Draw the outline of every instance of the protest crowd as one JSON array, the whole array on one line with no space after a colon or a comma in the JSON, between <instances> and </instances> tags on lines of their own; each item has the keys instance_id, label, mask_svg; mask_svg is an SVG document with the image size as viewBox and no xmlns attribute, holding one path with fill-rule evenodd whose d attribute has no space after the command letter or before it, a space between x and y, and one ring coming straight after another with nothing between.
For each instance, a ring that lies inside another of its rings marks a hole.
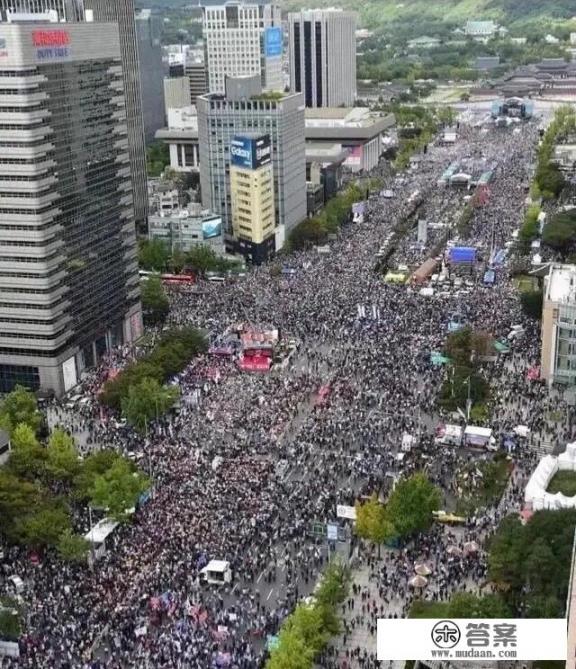
<instances>
[{"instance_id":1,"label":"protest crowd","mask_svg":"<svg viewBox=\"0 0 576 669\"><path fill-rule=\"evenodd\" d=\"M155 421L146 439L101 411L96 396L109 367L121 367L137 353L128 347L109 354L104 365L86 378L78 392L91 399L80 408L69 409L57 401L50 409L52 422L71 430L83 452L108 447L136 456L153 481L153 498L116 532L112 546L92 569L47 558L35 566L14 548L0 572L0 590L8 587L7 575L17 572L25 583L26 628L19 660L0 660L0 666L60 669L213 669L255 669L262 666L267 638L274 635L297 601L309 594L332 553L339 552L354 568L367 567L379 597L354 584L345 606L344 632L319 664L327 669L375 668L374 652L352 644L354 628L361 627L374 635L377 617L405 615L416 596L445 601L453 591L475 588L486 576L482 542L506 513L521 506L523 484L536 462L541 444L573 440L575 426L567 421L549 426L546 420L551 391L526 379L526 371L539 360L537 325L522 315L517 294L504 266L495 285L483 285L478 276L466 292L450 290L426 296L406 285L386 284L375 270L377 249L407 213L409 197L418 190L419 217L446 227L430 227L427 248L414 247L415 230L400 236L387 264L419 266L449 226L455 226L470 192L438 185L438 177L452 160L463 158L497 164L488 202L474 210L464 241L489 256L491 248L502 248L520 223L536 141L536 127L527 123L519 132L494 128L486 132L462 124L455 146L434 143L401 178L386 174L384 188L394 191L392 198L370 193L363 222L346 224L326 255L313 250L294 252L283 261L295 271L288 276L272 271L273 263L252 269L234 284L205 284L201 294L181 288L172 290L169 324L200 326L216 336L238 321L271 325L298 343L289 367L262 374L246 374L229 360L201 355L175 379L181 390L181 412ZM514 453L514 471L502 502L474 516L459 533L437 524L428 535L415 537L401 551L385 550L379 559L373 548L357 540L348 526L349 543L336 547L310 530L335 519L336 504L352 505L362 495L387 490L395 477L422 470L444 490L448 504L455 470L476 455L435 442L434 427L447 418L435 405L445 370L430 363L430 352L443 349L450 312L463 313L469 325L503 338L514 324L523 324L526 335L513 342L511 352L486 366L493 393L490 423L497 438L519 423L531 427L528 446ZM200 582L199 571L210 559L229 561L234 578L229 585L211 586ZM415 561L426 560L434 570L424 594L409 586ZM416 436L416 444L400 462L397 457L404 432ZM463 551L465 541L479 544L473 554ZM326 399L318 402L318 390L326 387Z\"/></svg>"}]
</instances>

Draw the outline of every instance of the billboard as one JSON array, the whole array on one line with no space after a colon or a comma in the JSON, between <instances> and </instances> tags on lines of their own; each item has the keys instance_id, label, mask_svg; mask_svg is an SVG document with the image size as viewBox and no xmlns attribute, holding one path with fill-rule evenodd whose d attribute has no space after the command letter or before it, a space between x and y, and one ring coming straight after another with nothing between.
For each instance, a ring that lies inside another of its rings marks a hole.
<instances>
[{"instance_id":1,"label":"billboard","mask_svg":"<svg viewBox=\"0 0 576 669\"><path fill-rule=\"evenodd\" d=\"M270 27L265 30L264 38L265 46L265 57L272 57L281 56L283 48L283 38L282 29L279 27Z\"/></svg>"},{"instance_id":2,"label":"billboard","mask_svg":"<svg viewBox=\"0 0 576 669\"><path fill-rule=\"evenodd\" d=\"M222 221L220 217L210 219L202 222L202 235L204 240L213 238L221 236L222 228Z\"/></svg>"},{"instance_id":3,"label":"billboard","mask_svg":"<svg viewBox=\"0 0 576 669\"><path fill-rule=\"evenodd\" d=\"M232 140L230 148L231 162L234 166L251 169L256 169L271 162L271 144L269 135L263 135L258 137L235 136Z\"/></svg>"},{"instance_id":4,"label":"billboard","mask_svg":"<svg viewBox=\"0 0 576 669\"><path fill-rule=\"evenodd\" d=\"M351 167L355 167L360 168L362 164L363 152L363 145L348 145L344 148L348 149L348 155L344 163L344 165Z\"/></svg>"},{"instance_id":5,"label":"billboard","mask_svg":"<svg viewBox=\"0 0 576 669\"><path fill-rule=\"evenodd\" d=\"M65 392L67 392L72 388L77 385L77 375L75 357L73 356L63 362L62 367L64 387Z\"/></svg>"}]
</instances>

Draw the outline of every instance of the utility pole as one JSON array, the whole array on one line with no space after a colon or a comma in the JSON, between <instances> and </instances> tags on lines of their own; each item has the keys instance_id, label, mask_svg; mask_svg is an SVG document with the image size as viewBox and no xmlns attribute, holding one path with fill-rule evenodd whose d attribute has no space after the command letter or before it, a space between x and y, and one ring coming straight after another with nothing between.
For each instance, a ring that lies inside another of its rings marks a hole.
<instances>
[{"instance_id":1,"label":"utility pole","mask_svg":"<svg viewBox=\"0 0 576 669\"><path fill-rule=\"evenodd\" d=\"M89 524L90 548L92 566L94 569L95 561L93 534L93 528L92 509L90 504L88 504Z\"/></svg>"}]
</instances>

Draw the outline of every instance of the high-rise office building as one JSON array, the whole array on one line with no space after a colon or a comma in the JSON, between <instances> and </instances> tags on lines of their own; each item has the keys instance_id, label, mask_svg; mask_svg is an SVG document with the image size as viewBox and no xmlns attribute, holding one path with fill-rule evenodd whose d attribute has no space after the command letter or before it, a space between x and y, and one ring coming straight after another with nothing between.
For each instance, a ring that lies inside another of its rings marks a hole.
<instances>
[{"instance_id":1,"label":"high-rise office building","mask_svg":"<svg viewBox=\"0 0 576 669\"><path fill-rule=\"evenodd\" d=\"M143 9L136 12L136 28L142 100L142 106L145 140L147 144L152 143L156 131L164 126L165 120L164 95L164 67L162 59L161 32L162 21L160 17L154 14L148 9Z\"/></svg>"},{"instance_id":2,"label":"high-rise office building","mask_svg":"<svg viewBox=\"0 0 576 669\"><path fill-rule=\"evenodd\" d=\"M283 91L282 59L283 43L280 8L274 5L254 2L229 2L216 6L203 6L203 34L205 46L205 60L208 76L208 92L212 94L225 94L225 76L235 77L259 75L263 90L274 91Z\"/></svg>"},{"instance_id":3,"label":"high-rise office building","mask_svg":"<svg viewBox=\"0 0 576 669\"><path fill-rule=\"evenodd\" d=\"M83 0L2 0L0 3L0 10L8 11L12 13L33 14L56 12L57 19L63 21L80 21L84 20L84 13Z\"/></svg>"},{"instance_id":4,"label":"high-rise office building","mask_svg":"<svg viewBox=\"0 0 576 669\"><path fill-rule=\"evenodd\" d=\"M165 113L167 118L171 109L179 109L191 106L190 89L190 82L188 77L172 77L170 78L165 78L163 82L164 91Z\"/></svg>"},{"instance_id":5,"label":"high-rise office building","mask_svg":"<svg viewBox=\"0 0 576 669\"><path fill-rule=\"evenodd\" d=\"M237 241L238 250L254 264L259 264L269 259L275 252L275 217L273 171L271 157L271 145L269 135L247 134L241 136L237 135L232 140L230 148L230 182L232 226L234 236Z\"/></svg>"},{"instance_id":6,"label":"high-rise office building","mask_svg":"<svg viewBox=\"0 0 576 669\"><path fill-rule=\"evenodd\" d=\"M206 94L208 90L207 70L204 61L195 60L192 56L187 55L184 68L185 75L189 80L190 96L191 104L195 104L195 101L198 96Z\"/></svg>"},{"instance_id":7,"label":"high-rise office building","mask_svg":"<svg viewBox=\"0 0 576 669\"><path fill-rule=\"evenodd\" d=\"M542 343L541 354L541 366L540 377L545 380L551 385L555 384L572 386L576 384L576 266L551 263L547 277L545 277L541 330Z\"/></svg>"},{"instance_id":8,"label":"high-rise office building","mask_svg":"<svg viewBox=\"0 0 576 669\"><path fill-rule=\"evenodd\" d=\"M124 76L126 115L132 180L134 195L134 206L136 225L141 232L145 232L148 213L146 157L142 108L142 103L135 22L134 0L0 0L0 10L9 10L34 14L50 11L56 11L58 21L74 22L93 21L102 23L113 22L118 23Z\"/></svg>"},{"instance_id":9,"label":"high-rise office building","mask_svg":"<svg viewBox=\"0 0 576 669\"><path fill-rule=\"evenodd\" d=\"M148 208L146 158L139 67L137 49L134 0L84 0L85 10L92 10L94 22L117 22L119 29L121 54L123 63L126 109L130 158L134 193L134 206L137 230L145 233L147 224Z\"/></svg>"},{"instance_id":10,"label":"high-rise office building","mask_svg":"<svg viewBox=\"0 0 576 669\"><path fill-rule=\"evenodd\" d=\"M121 51L118 26L112 23L44 23L37 21L0 22L0 40L3 45L0 78L0 342L0 392L8 391L16 384L63 393L75 385L83 369L94 364L112 346L135 339L142 333L132 188Z\"/></svg>"},{"instance_id":11,"label":"high-rise office building","mask_svg":"<svg viewBox=\"0 0 576 669\"><path fill-rule=\"evenodd\" d=\"M198 114L198 136L200 156L200 177L203 207L222 216L226 245L229 252L242 252L233 229L232 204L230 185L230 150L234 137L255 134L264 134L270 137L274 189L275 250L282 248L286 234L306 217L305 147L304 130L304 107L302 94L284 94L280 95L262 94L259 76L245 79L228 79L227 84L227 95L201 95L196 102Z\"/></svg>"},{"instance_id":12,"label":"high-rise office building","mask_svg":"<svg viewBox=\"0 0 576 669\"><path fill-rule=\"evenodd\" d=\"M356 94L356 17L355 13L334 9L325 10L308 10L288 14L289 32L289 54L291 91L304 93L306 107L324 107L353 106Z\"/></svg>"}]
</instances>

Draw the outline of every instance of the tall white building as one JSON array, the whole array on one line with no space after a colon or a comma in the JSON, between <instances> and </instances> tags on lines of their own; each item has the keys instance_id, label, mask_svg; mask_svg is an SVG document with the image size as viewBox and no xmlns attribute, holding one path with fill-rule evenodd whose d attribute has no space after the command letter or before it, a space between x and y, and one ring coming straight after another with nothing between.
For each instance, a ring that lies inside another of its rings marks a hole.
<instances>
[{"instance_id":1,"label":"tall white building","mask_svg":"<svg viewBox=\"0 0 576 669\"><path fill-rule=\"evenodd\" d=\"M352 107L356 96L356 40L355 35L357 20L355 13L334 9L325 10L308 10L288 14L290 47L289 53L291 88L293 92L303 92L307 107Z\"/></svg>"},{"instance_id":2,"label":"tall white building","mask_svg":"<svg viewBox=\"0 0 576 669\"><path fill-rule=\"evenodd\" d=\"M208 93L213 94L225 94L225 77L260 76L263 91L284 91L282 71L283 38L281 26L281 13L279 7L269 4L260 4L256 2L228 2L217 6L204 6L203 11L203 29L208 77Z\"/></svg>"}]
</instances>

